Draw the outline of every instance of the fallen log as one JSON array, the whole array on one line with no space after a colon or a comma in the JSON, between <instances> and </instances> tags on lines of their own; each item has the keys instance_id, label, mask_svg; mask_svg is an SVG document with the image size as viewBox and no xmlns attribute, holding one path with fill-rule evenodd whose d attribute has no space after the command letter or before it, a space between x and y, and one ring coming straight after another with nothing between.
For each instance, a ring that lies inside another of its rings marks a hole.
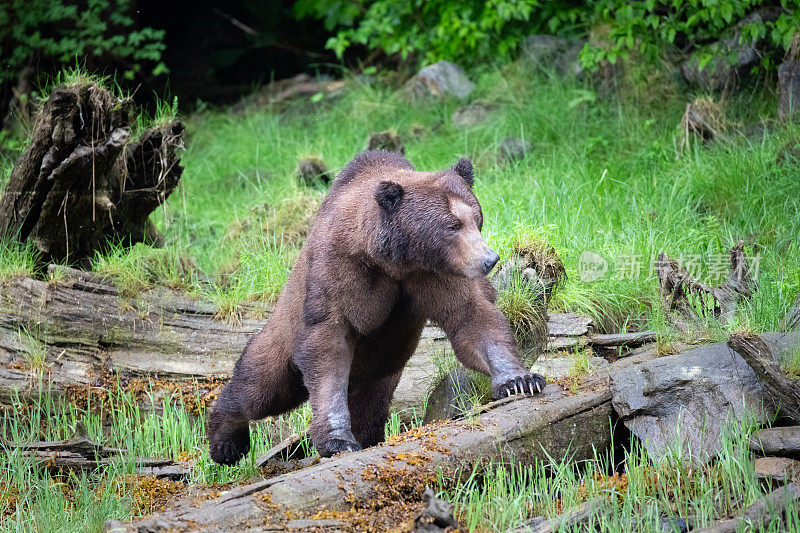
<instances>
[{"instance_id":1,"label":"fallen log","mask_svg":"<svg viewBox=\"0 0 800 533\"><path fill-rule=\"evenodd\" d=\"M527 523L512 529L507 533L554 533L562 530L571 531L575 530L590 531L596 529L592 525L599 525L600 516L611 512L611 506L607 498L600 496L595 496L577 506L577 507L549 520L545 520L537 524Z\"/></svg>"},{"instance_id":2,"label":"fallen log","mask_svg":"<svg viewBox=\"0 0 800 533\"><path fill-rule=\"evenodd\" d=\"M306 437L307 432L302 433L294 433L282 441L265 452L257 459L255 465L259 468L266 465L270 461L274 459L281 459L286 461L294 459L301 459L307 457L303 452L301 444L302 440Z\"/></svg>"},{"instance_id":3,"label":"fallen log","mask_svg":"<svg viewBox=\"0 0 800 533\"><path fill-rule=\"evenodd\" d=\"M782 329L786 331L792 330L800 328L800 293L796 298L794 303L782 321Z\"/></svg>"},{"instance_id":4,"label":"fallen log","mask_svg":"<svg viewBox=\"0 0 800 533\"><path fill-rule=\"evenodd\" d=\"M435 481L437 468L441 468L443 477L451 480L457 472L470 469L480 462L492 459L528 462L536 460L552 461L590 459L613 444L609 417L613 414L607 370L587 378L578 394L570 396L555 384L548 385L541 395L515 399L473 418L424 426L378 446L330 458L300 470L233 489L217 500L202 502L199 507L181 503L174 509L131 524L109 523L106 528L115 531L145 531L160 524L176 530L211 531L230 531L279 525L286 510L308 515L321 511L344 512L350 509L384 509L410 501L421 502L425 486ZM611 370L657 358L657 346L647 346L638 353L609 365Z\"/></svg>"},{"instance_id":5,"label":"fallen log","mask_svg":"<svg viewBox=\"0 0 800 533\"><path fill-rule=\"evenodd\" d=\"M179 163L184 127L178 120L145 131L137 141L129 143L133 126L130 99L120 99L93 82L55 88L36 117L30 142L15 165L0 201L0 238L32 242L45 261L53 260L82 261L110 242L160 244L163 240L148 216L167 199L179 182L183 169Z\"/></svg>"},{"instance_id":6,"label":"fallen log","mask_svg":"<svg viewBox=\"0 0 800 533\"><path fill-rule=\"evenodd\" d=\"M658 334L654 331L643 331L641 332L605 334L594 334L588 338L587 343L596 347L628 347L639 346L648 343L655 342Z\"/></svg>"},{"instance_id":7,"label":"fallen log","mask_svg":"<svg viewBox=\"0 0 800 533\"><path fill-rule=\"evenodd\" d=\"M46 467L61 470L92 470L109 465L112 461L117 460L125 453L125 449L104 446L91 440L85 436L78 436L71 439L62 441L43 441L20 443L4 442L0 448L7 453L13 450L19 450L21 456ZM145 458L134 459L137 467L151 470L155 468L174 464L173 460L158 458Z\"/></svg>"},{"instance_id":8,"label":"fallen log","mask_svg":"<svg viewBox=\"0 0 800 533\"><path fill-rule=\"evenodd\" d=\"M757 283L751 274L744 251L743 241L739 241L730 251L730 269L728 279L717 287L713 288L692 278L687 270L676 261L662 253L658 254L657 271L661 294L661 302L668 320L679 330L685 333L694 327L702 325L705 311L710 311L712 315L723 323L728 323L733 319L739 300L750 298L757 289ZM692 295L700 300L701 313L699 314L689 299Z\"/></svg>"},{"instance_id":9,"label":"fallen log","mask_svg":"<svg viewBox=\"0 0 800 533\"><path fill-rule=\"evenodd\" d=\"M770 347L759 336L740 333L734 333L727 342L728 346L742 357L753 370L769 392L765 397L780 415L791 417L795 422L800 422L800 386L786 375L781 369Z\"/></svg>"},{"instance_id":10,"label":"fallen log","mask_svg":"<svg viewBox=\"0 0 800 533\"><path fill-rule=\"evenodd\" d=\"M692 533L734 533L742 528L749 530L758 530L762 527L767 525L777 516L784 516L787 505L790 501L800 500L800 482L793 482L771 492L748 506L741 516L719 522L705 528L692 530Z\"/></svg>"},{"instance_id":11,"label":"fallen log","mask_svg":"<svg viewBox=\"0 0 800 533\"><path fill-rule=\"evenodd\" d=\"M248 337L263 327L264 319L244 318L239 323L230 323L215 319L216 307L210 303L192 299L176 291L158 288L130 299L121 297L114 285L91 274L67 272L52 282L22 278L0 283L0 386L0 405L10 406L13 396L36 397L40 386L48 387L57 395L73 391L115 385L117 377L123 382L137 377L179 382L189 379L212 380L228 376ZM42 352L34 358L31 352Z\"/></svg>"}]
</instances>

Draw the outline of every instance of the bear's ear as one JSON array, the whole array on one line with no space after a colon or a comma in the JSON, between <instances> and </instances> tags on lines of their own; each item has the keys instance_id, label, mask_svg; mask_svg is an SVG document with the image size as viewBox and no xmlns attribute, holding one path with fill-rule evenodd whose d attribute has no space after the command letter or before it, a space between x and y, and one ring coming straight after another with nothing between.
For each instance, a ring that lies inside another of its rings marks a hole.
<instances>
[{"instance_id":1,"label":"bear's ear","mask_svg":"<svg viewBox=\"0 0 800 533\"><path fill-rule=\"evenodd\" d=\"M458 161L458 162L450 168L457 174L462 177L469 186L472 187L474 182L474 173L473 166L470 160L462 157Z\"/></svg>"},{"instance_id":2,"label":"bear's ear","mask_svg":"<svg viewBox=\"0 0 800 533\"><path fill-rule=\"evenodd\" d=\"M375 194L375 198L377 202L382 208L388 212L394 211L399 205L405 193L403 187L398 183L391 181L381 181L378 186Z\"/></svg>"}]
</instances>

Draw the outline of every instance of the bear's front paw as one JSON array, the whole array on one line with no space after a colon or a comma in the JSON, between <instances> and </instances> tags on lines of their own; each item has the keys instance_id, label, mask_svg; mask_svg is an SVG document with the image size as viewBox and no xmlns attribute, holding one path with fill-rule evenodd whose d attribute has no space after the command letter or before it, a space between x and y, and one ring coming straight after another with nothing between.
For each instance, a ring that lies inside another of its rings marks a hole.
<instances>
[{"instance_id":1,"label":"bear's front paw","mask_svg":"<svg viewBox=\"0 0 800 533\"><path fill-rule=\"evenodd\" d=\"M220 431L219 430L211 435L209 449L211 459L215 462L222 465L234 465L250 451L250 443L249 426L245 425L244 427L239 427L230 432Z\"/></svg>"},{"instance_id":2,"label":"bear's front paw","mask_svg":"<svg viewBox=\"0 0 800 533\"><path fill-rule=\"evenodd\" d=\"M546 381L543 375L532 373L526 373L499 384L493 386L493 394L496 400L517 394L534 394L540 392L545 388Z\"/></svg>"},{"instance_id":3,"label":"bear's front paw","mask_svg":"<svg viewBox=\"0 0 800 533\"><path fill-rule=\"evenodd\" d=\"M362 446L358 443L354 441L337 438L330 438L324 442L321 446L317 446L317 450L322 457L330 457L338 453L346 451L358 451L362 449Z\"/></svg>"}]
</instances>

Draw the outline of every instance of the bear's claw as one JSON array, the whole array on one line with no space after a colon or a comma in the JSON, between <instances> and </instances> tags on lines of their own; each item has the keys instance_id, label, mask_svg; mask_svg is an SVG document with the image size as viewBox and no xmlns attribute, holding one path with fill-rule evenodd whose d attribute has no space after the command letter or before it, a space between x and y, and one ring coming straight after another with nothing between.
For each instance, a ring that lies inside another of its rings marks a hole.
<instances>
[{"instance_id":1,"label":"bear's claw","mask_svg":"<svg viewBox=\"0 0 800 533\"><path fill-rule=\"evenodd\" d=\"M518 376L507 381L506 382L494 387L494 394L495 398L503 398L518 394L533 394L541 392L544 388L546 384L546 379L542 375L533 373Z\"/></svg>"},{"instance_id":2,"label":"bear's claw","mask_svg":"<svg viewBox=\"0 0 800 533\"><path fill-rule=\"evenodd\" d=\"M244 426L226 434L222 434L216 433L211 436L209 451L212 460L221 465L234 465L250 451L250 443L249 426Z\"/></svg>"},{"instance_id":3,"label":"bear's claw","mask_svg":"<svg viewBox=\"0 0 800 533\"><path fill-rule=\"evenodd\" d=\"M362 449L362 446L356 442L337 438L331 438L326 441L320 446L318 446L318 451L321 457L330 457L338 453L346 451L358 451Z\"/></svg>"}]
</instances>

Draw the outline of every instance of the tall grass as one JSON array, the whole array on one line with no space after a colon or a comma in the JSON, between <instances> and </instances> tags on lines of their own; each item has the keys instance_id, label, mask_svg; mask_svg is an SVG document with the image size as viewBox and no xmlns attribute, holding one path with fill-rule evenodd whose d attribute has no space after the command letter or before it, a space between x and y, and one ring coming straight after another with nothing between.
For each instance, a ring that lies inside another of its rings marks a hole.
<instances>
[{"instance_id":1,"label":"tall grass","mask_svg":"<svg viewBox=\"0 0 800 533\"><path fill-rule=\"evenodd\" d=\"M0 282L17 277L33 275L37 271L38 265L38 254L33 245L29 244L21 244L10 239L0 238Z\"/></svg>"}]
</instances>

